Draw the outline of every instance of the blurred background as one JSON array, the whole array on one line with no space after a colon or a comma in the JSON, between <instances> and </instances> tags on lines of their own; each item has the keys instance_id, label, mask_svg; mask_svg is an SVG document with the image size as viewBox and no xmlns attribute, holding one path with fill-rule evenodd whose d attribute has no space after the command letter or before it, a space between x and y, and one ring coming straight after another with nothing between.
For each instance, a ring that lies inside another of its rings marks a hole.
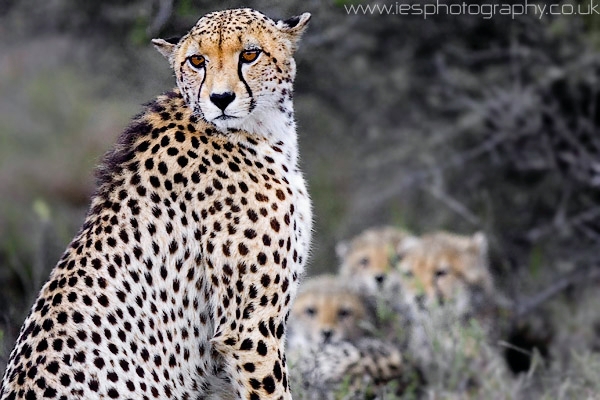
<instances>
[{"instance_id":1,"label":"blurred background","mask_svg":"<svg viewBox=\"0 0 600 400\"><path fill-rule=\"evenodd\" d=\"M491 244L492 266L499 287L508 297L562 318L582 308L579 301L583 291L598 289L594 271L600 259L600 16L589 8L593 1L553 2L568 10L592 11L590 15L519 15L497 15L488 19L481 15L403 16L348 12L348 5L383 5L387 3L343 0L239 1L149 0L86 2L71 0L1 0L0 9L0 373L3 369L21 324L42 283L81 224L94 186L94 167L141 105L175 85L166 61L150 46L150 38L180 36L208 11L249 5L277 20L308 11L314 16L296 57L298 64L295 100L303 166L314 202L316 226L308 275L337 270L334 244L374 225L393 224L420 233L443 229L459 233L485 232ZM432 4L436 2L405 0L403 4ZM592 317L600 305L600 299L589 307Z\"/></svg>"}]
</instances>

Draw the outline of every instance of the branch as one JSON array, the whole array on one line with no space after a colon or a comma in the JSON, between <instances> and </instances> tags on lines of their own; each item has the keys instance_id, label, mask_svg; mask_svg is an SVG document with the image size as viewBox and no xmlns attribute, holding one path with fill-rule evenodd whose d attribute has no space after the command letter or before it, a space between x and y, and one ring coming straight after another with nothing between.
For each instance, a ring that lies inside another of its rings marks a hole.
<instances>
[{"instance_id":1,"label":"branch","mask_svg":"<svg viewBox=\"0 0 600 400\"><path fill-rule=\"evenodd\" d=\"M157 14L154 18L149 25L147 29L147 33L149 37L154 37L159 34L162 29L169 19L172 13L173 9L173 0L158 0L158 4L159 6Z\"/></svg>"},{"instance_id":2,"label":"branch","mask_svg":"<svg viewBox=\"0 0 600 400\"><path fill-rule=\"evenodd\" d=\"M562 292L572 285L585 282L588 283L597 279L600 278L600 268L594 268L590 270L579 270L565 277L563 277L539 293L520 302L514 308L514 315L516 318L520 318L530 313L549 300Z\"/></svg>"}]
</instances>

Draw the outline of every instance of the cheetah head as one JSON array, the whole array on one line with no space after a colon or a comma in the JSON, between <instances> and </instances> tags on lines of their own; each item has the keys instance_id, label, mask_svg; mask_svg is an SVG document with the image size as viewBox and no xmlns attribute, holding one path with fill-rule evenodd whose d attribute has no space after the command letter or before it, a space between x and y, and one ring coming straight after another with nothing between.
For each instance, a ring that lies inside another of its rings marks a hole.
<instances>
[{"instance_id":1,"label":"cheetah head","mask_svg":"<svg viewBox=\"0 0 600 400\"><path fill-rule=\"evenodd\" d=\"M340 261L340 275L353 282L360 289L371 295L393 295L400 290L400 279L394 267L403 256L402 247L406 241L417 240L407 232L399 228L388 226L370 228L349 241L339 242L336 246L336 252Z\"/></svg>"},{"instance_id":2,"label":"cheetah head","mask_svg":"<svg viewBox=\"0 0 600 400\"><path fill-rule=\"evenodd\" d=\"M450 302L460 311L469 312L481 295L491 297L493 290L493 283L487 260L487 241L485 235L479 232L471 236L456 235L444 232L437 232L423 237L405 250L405 254L398 266L408 300L414 301L423 306L429 306Z\"/></svg>"},{"instance_id":3,"label":"cheetah head","mask_svg":"<svg viewBox=\"0 0 600 400\"><path fill-rule=\"evenodd\" d=\"M298 296L295 301L291 311L289 323L291 346L321 345L328 343L336 343L343 340L356 340L362 335L364 329L363 325L368 322L370 316L361 296L337 276L327 275L322 275L310 279L302 283Z\"/></svg>"},{"instance_id":4,"label":"cheetah head","mask_svg":"<svg viewBox=\"0 0 600 400\"><path fill-rule=\"evenodd\" d=\"M179 40L153 39L153 44L168 60L175 73L177 84L188 105L193 111L222 132L239 129L258 134L267 134L271 131L281 128L281 124L291 125L293 121L291 101L292 87L296 69L293 55L298 41L306 27L310 18L309 12L278 23L253 9L234 9L211 13L201 18L193 28Z\"/></svg>"}]
</instances>

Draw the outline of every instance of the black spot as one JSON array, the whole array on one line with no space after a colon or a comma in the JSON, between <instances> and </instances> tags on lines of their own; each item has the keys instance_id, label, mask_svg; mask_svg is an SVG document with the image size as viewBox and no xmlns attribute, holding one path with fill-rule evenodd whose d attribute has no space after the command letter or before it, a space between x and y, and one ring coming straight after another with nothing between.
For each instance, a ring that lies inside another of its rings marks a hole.
<instances>
[{"instance_id":1,"label":"black spot","mask_svg":"<svg viewBox=\"0 0 600 400\"><path fill-rule=\"evenodd\" d=\"M268 394L272 394L275 390L275 382L272 376L268 375L270 376L264 377L262 383L263 387Z\"/></svg>"},{"instance_id":2,"label":"black spot","mask_svg":"<svg viewBox=\"0 0 600 400\"><path fill-rule=\"evenodd\" d=\"M249 381L249 382L253 389L257 390L260 389L261 385L260 381L254 378L251 378Z\"/></svg>"},{"instance_id":3,"label":"black spot","mask_svg":"<svg viewBox=\"0 0 600 400\"><path fill-rule=\"evenodd\" d=\"M263 274L261 278L261 283L264 287L268 287L271 281L271 279L267 274Z\"/></svg>"},{"instance_id":4,"label":"black spot","mask_svg":"<svg viewBox=\"0 0 600 400\"><path fill-rule=\"evenodd\" d=\"M267 261L267 257L265 253L261 252L257 255L257 260L260 265L265 265Z\"/></svg>"},{"instance_id":5,"label":"black spot","mask_svg":"<svg viewBox=\"0 0 600 400\"><path fill-rule=\"evenodd\" d=\"M266 356L266 355L268 352L268 350L266 345L261 339L258 343L257 348L257 352L262 356Z\"/></svg>"},{"instance_id":6,"label":"black spot","mask_svg":"<svg viewBox=\"0 0 600 400\"><path fill-rule=\"evenodd\" d=\"M250 350L253 348L253 344L252 340L247 338L242 342L240 346L240 350Z\"/></svg>"},{"instance_id":7,"label":"black spot","mask_svg":"<svg viewBox=\"0 0 600 400\"><path fill-rule=\"evenodd\" d=\"M72 318L75 323L79 323L83 322L84 319L82 314L78 312L74 312L72 316Z\"/></svg>"},{"instance_id":8,"label":"black spot","mask_svg":"<svg viewBox=\"0 0 600 400\"><path fill-rule=\"evenodd\" d=\"M46 370L52 374L57 374L59 370L59 365L57 361L52 361L47 365Z\"/></svg>"},{"instance_id":9,"label":"black spot","mask_svg":"<svg viewBox=\"0 0 600 400\"><path fill-rule=\"evenodd\" d=\"M256 212L254 210L250 209L247 213L249 219L253 222L257 222L258 218L258 216Z\"/></svg>"},{"instance_id":10,"label":"black spot","mask_svg":"<svg viewBox=\"0 0 600 400\"><path fill-rule=\"evenodd\" d=\"M156 188L160 187L160 183L159 179L155 176L151 176L150 178L150 182L152 186Z\"/></svg>"},{"instance_id":11,"label":"black spot","mask_svg":"<svg viewBox=\"0 0 600 400\"><path fill-rule=\"evenodd\" d=\"M104 358L98 357L94 360L94 364L98 369L102 369L104 367L105 363L103 359Z\"/></svg>"},{"instance_id":12,"label":"black spot","mask_svg":"<svg viewBox=\"0 0 600 400\"><path fill-rule=\"evenodd\" d=\"M91 391L97 392L99 388L99 383L98 381L94 379L95 380L91 380L88 385Z\"/></svg>"},{"instance_id":13,"label":"black spot","mask_svg":"<svg viewBox=\"0 0 600 400\"><path fill-rule=\"evenodd\" d=\"M238 246L238 250L240 254L240 255L244 256L248 254L249 250L247 246L243 243L239 243Z\"/></svg>"},{"instance_id":14,"label":"black spot","mask_svg":"<svg viewBox=\"0 0 600 400\"><path fill-rule=\"evenodd\" d=\"M274 366L273 373L275 377L278 381L281 381L282 379L282 370L279 361L276 361Z\"/></svg>"},{"instance_id":15,"label":"black spot","mask_svg":"<svg viewBox=\"0 0 600 400\"><path fill-rule=\"evenodd\" d=\"M51 319L47 319L43 322L42 327L45 331L50 331L52 328L54 324L53 320Z\"/></svg>"},{"instance_id":16,"label":"black spot","mask_svg":"<svg viewBox=\"0 0 600 400\"><path fill-rule=\"evenodd\" d=\"M188 164L188 160L187 157L183 156L180 156L177 160L178 164L182 167L184 167Z\"/></svg>"}]
</instances>

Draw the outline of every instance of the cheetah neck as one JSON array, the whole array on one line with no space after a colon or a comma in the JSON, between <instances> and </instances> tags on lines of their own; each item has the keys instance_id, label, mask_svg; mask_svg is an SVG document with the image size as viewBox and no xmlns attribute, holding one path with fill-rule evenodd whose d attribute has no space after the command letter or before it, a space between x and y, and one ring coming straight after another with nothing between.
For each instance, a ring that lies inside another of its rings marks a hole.
<instances>
[{"instance_id":1,"label":"cheetah neck","mask_svg":"<svg viewBox=\"0 0 600 400\"><path fill-rule=\"evenodd\" d=\"M207 121L200 109L195 108L195 112L201 115L205 122L215 126L216 130L227 135L237 131L244 131L257 138L265 139L271 145L276 145L283 148L292 155L295 161L298 152L296 126L294 116L292 80L280 86L277 91L272 94L258 96L255 107L251 113L241 120L237 119ZM181 93L185 92L180 89Z\"/></svg>"},{"instance_id":2,"label":"cheetah neck","mask_svg":"<svg viewBox=\"0 0 600 400\"><path fill-rule=\"evenodd\" d=\"M282 149L286 159L293 167L297 166L298 154L298 144L296 126L291 98L288 98L281 102L279 108L258 108L240 124L235 128L247 133L250 137L254 136L264 140L271 146L276 146ZM244 135L239 138L243 140Z\"/></svg>"}]
</instances>

